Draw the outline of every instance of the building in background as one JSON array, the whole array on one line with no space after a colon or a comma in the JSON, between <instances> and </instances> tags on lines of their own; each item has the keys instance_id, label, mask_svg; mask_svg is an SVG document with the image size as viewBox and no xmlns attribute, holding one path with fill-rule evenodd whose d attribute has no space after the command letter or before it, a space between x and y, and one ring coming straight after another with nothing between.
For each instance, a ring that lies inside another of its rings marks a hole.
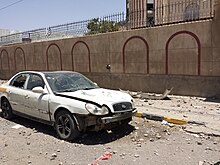
<instances>
[{"instance_id":1,"label":"building in background","mask_svg":"<svg viewBox=\"0 0 220 165\"><path fill-rule=\"evenodd\" d=\"M130 29L145 27L149 26L152 24L153 18L153 0L126 0L126 14L128 26L129 30Z\"/></svg>"},{"instance_id":2,"label":"building in background","mask_svg":"<svg viewBox=\"0 0 220 165\"><path fill-rule=\"evenodd\" d=\"M10 30L8 29L0 29L0 38L2 36L9 35L10 34Z\"/></svg>"},{"instance_id":3,"label":"building in background","mask_svg":"<svg viewBox=\"0 0 220 165\"><path fill-rule=\"evenodd\" d=\"M12 34L19 33L19 31L17 30L1 29L0 30L0 37L3 36L9 35Z\"/></svg>"},{"instance_id":4,"label":"building in background","mask_svg":"<svg viewBox=\"0 0 220 165\"><path fill-rule=\"evenodd\" d=\"M17 30L1 29L0 30L0 45L6 44L8 43L12 43L16 41L16 40L20 40L19 41L21 40L17 38L19 38L19 31Z\"/></svg>"},{"instance_id":5,"label":"building in background","mask_svg":"<svg viewBox=\"0 0 220 165\"><path fill-rule=\"evenodd\" d=\"M214 16L213 0L155 0L155 25L170 24L168 23L183 22L197 20L206 19Z\"/></svg>"},{"instance_id":6,"label":"building in background","mask_svg":"<svg viewBox=\"0 0 220 165\"><path fill-rule=\"evenodd\" d=\"M128 25L128 29L132 29L152 26L159 25L182 22L192 21L213 18L214 14L214 0L126 0L126 17Z\"/></svg>"}]
</instances>

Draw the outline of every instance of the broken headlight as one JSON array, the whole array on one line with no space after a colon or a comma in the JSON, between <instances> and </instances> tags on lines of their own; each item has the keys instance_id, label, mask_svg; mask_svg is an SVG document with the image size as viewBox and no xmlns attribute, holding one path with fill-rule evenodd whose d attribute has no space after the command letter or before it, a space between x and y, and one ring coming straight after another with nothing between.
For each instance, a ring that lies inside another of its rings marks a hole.
<instances>
[{"instance_id":1,"label":"broken headlight","mask_svg":"<svg viewBox=\"0 0 220 165\"><path fill-rule=\"evenodd\" d=\"M105 115L109 113L109 111L107 107L106 106L102 106L101 108L93 104L87 103L85 106L86 110L88 110L91 114L98 115Z\"/></svg>"}]
</instances>

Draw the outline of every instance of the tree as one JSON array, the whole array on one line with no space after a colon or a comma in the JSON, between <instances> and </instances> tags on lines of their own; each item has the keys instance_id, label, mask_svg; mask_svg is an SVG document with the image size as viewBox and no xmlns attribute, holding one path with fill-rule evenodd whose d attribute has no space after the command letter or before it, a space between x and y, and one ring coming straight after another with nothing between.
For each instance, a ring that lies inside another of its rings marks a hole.
<instances>
[{"instance_id":1,"label":"tree","mask_svg":"<svg viewBox=\"0 0 220 165\"><path fill-rule=\"evenodd\" d=\"M119 29L119 25L113 21L100 20L99 18L94 18L96 19L93 19L88 23L87 28L89 29L89 33L88 31L87 35L92 34L104 33L118 31Z\"/></svg>"}]
</instances>

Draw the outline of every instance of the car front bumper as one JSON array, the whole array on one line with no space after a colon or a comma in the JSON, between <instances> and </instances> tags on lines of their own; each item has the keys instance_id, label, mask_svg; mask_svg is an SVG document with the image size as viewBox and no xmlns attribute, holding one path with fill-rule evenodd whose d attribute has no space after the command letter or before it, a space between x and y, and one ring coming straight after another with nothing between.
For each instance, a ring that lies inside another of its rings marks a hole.
<instances>
[{"instance_id":1,"label":"car front bumper","mask_svg":"<svg viewBox=\"0 0 220 165\"><path fill-rule=\"evenodd\" d=\"M120 121L127 119L131 117L136 113L136 109L132 109L134 110L132 112L128 112L123 114L116 114L113 116L109 117L105 117L101 118L102 125L103 124L107 124Z\"/></svg>"}]
</instances>

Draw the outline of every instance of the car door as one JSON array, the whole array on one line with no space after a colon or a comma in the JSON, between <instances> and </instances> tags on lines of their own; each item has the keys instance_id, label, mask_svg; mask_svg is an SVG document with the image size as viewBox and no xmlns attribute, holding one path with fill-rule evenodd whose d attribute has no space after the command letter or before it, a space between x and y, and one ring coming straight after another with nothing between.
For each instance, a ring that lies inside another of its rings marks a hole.
<instances>
[{"instance_id":1,"label":"car door","mask_svg":"<svg viewBox=\"0 0 220 165\"><path fill-rule=\"evenodd\" d=\"M22 113L26 113L26 107L24 105L26 93L25 86L26 86L29 75L28 73L23 73L18 75L10 82L8 90L9 97L9 101L11 105L13 110Z\"/></svg>"},{"instance_id":2,"label":"car door","mask_svg":"<svg viewBox=\"0 0 220 165\"><path fill-rule=\"evenodd\" d=\"M48 106L49 96L45 83L41 75L37 74L31 74L28 80L27 85L27 92L25 105L27 110L28 115L45 120L50 121L50 115ZM36 87L42 87L44 90L44 92L42 93L33 92L32 89Z\"/></svg>"}]
</instances>

